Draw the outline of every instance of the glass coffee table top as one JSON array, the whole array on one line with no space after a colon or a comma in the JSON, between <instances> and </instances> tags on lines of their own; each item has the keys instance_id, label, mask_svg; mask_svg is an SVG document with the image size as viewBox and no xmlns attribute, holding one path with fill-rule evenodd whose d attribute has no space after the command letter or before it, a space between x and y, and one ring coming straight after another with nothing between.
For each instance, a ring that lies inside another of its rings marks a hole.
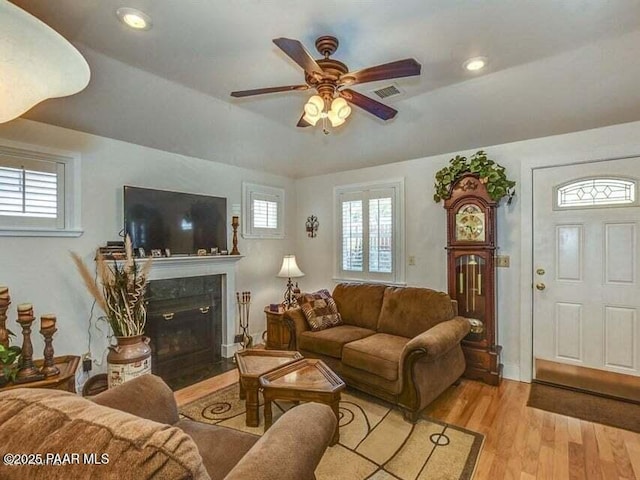
<instances>
[{"instance_id":1,"label":"glass coffee table top","mask_svg":"<svg viewBox=\"0 0 640 480\"><path fill-rule=\"evenodd\" d=\"M258 377L263 374L275 369L299 360L304 357L298 352L294 351L268 350L253 349L239 351L235 354L237 366L241 375L245 376Z\"/></svg>"}]
</instances>

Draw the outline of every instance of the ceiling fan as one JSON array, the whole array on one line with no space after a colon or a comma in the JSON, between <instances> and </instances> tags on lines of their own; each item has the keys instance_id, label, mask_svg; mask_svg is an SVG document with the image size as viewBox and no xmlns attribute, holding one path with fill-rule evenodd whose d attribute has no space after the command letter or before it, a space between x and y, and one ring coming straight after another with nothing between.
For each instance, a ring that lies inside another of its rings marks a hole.
<instances>
[{"instance_id":1,"label":"ceiling fan","mask_svg":"<svg viewBox=\"0 0 640 480\"><path fill-rule=\"evenodd\" d=\"M324 57L315 61L299 40L284 38L277 38L272 41L286 54L305 70L305 84L283 86L231 92L232 97L244 97L278 92L316 90L317 95L313 95L305 105L303 113L296 126L300 127L314 126L322 118L324 132L328 133L326 126L327 120L335 127L342 125L351 112L350 103L357 106L385 121L395 117L398 112L394 109L347 87L368 82L420 75L421 65L414 59L410 58L350 72L346 64L329 57L337 50L339 44L338 39L332 36L321 36L315 42L316 49Z\"/></svg>"}]
</instances>

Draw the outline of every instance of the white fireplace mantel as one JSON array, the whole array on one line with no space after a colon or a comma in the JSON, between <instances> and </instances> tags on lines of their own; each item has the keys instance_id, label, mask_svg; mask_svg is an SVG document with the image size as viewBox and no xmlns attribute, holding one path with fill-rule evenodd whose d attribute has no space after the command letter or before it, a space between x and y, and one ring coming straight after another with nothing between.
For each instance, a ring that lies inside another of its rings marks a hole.
<instances>
[{"instance_id":1,"label":"white fireplace mantel","mask_svg":"<svg viewBox=\"0 0 640 480\"><path fill-rule=\"evenodd\" d=\"M238 345L233 342L236 330L235 311L235 291L236 263L244 257L243 255L220 255L218 256L193 256L183 257L179 256L156 258L151 259L152 264L149 276L149 281L177 278L213 275L223 275L222 284L223 319L222 326L222 357L229 358L235 353ZM141 265L150 260L137 258L136 263Z\"/></svg>"}]
</instances>

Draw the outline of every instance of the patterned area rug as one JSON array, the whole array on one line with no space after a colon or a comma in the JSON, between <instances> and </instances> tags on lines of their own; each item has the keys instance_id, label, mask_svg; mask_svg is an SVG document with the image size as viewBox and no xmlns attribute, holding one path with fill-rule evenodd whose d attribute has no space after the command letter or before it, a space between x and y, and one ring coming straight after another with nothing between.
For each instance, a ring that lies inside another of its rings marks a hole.
<instances>
[{"instance_id":1,"label":"patterned area rug","mask_svg":"<svg viewBox=\"0 0 640 480\"><path fill-rule=\"evenodd\" d=\"M338 445L328 448L316 471L317 480L385 480L468 479L472 478L483 440L481 434L430 419L421 419L414 425L404 421L400 412L388 404L367 395L351 390L343 391L340 406L340 441ZM262 410L260 427L246 427L244 401L239 400L237 383L179 408L181 415L197 421L223 426L259 435L263 433ZM286 402L274 402L273 412L274 420L294 405Z\"/></svg>"}]
</instances>

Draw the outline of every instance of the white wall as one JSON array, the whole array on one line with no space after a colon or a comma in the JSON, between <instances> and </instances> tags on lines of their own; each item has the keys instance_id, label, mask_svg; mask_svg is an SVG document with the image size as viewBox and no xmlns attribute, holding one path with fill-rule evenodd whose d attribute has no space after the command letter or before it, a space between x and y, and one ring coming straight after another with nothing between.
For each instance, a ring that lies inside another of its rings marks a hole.
<instances>
[{"instance_id":1,"label":"white wall","mask_svg":"<svg viewBox=\"0 0 640 480\"><path fill-rule=\"evenodd\" d=\"M640 121L616 126L483 148L491 158L507 168L508 177L517 182L517 194L510 206L502 205L498 210L498 238L499 254L510 256L510 268L497 268L498 293L499 342L503 347L503 360L506 377L528 381L531 374L531 219L531 189L532 169L539 166L556 165L640 154ZM446 220L443 206L432 201L435 172L447 164L449 159L457 153L465 155L472 154L481 147L467 151L418 159L381 166L301 179L296 182L297 202L297 225L303 225L306 217L312 214L317 216L320 224L317 237L309 239L301 229L297 231L297 253L300 267L306 274L300 283L304 290L334 287L334 246L335 235L333 187L353 183L387 180L400 177L405 177L406 227L406 254L416 256L416 266L406 265L406 281L408 285L446 290Z\"/></svg>"},{"instance_id":2,"label":"white wall","mask_svg":"<svg viewBox=\"0 0 640 480\"><path fill-rule=\"evenodd\" d=\"M118 240L123 224L122 186L126 184L153 188L174 190L227 197L229 223L232 204L241 204L241 182L245 180L284 188L287 199L285 219L293 219L295 208L293 179L184 156L26 120L16 120L0 126L0 144L3 139L67 151L79 152L81 156L82 227L85 233L79 238L46 238L0 237L0 284L10 286L12 303L7 326L17 333L15 309L18 303L33 303L36 315L52 312L58 315L58 331L53 341L56 354L81 354L88 351L88 330L91 301L69 256L70 251L78 252L91 265L96 248L109 240ZM289 220L285 225L286 239L280 240L239 240L239 250L245 257L237 265L236 290L248 290L253 293L250 327L252 333L259 334L265 329L263 306L281 299L284 283L275 277L284 254L291 253L295 241L293 221ZM94 357L100 358L105 351L105 335L92 327L91 351ZM36 333L33 338L35 356L41 357L43 349L42 337ZM20 344L22 338L19 333L15 343ZM96 308L94 319L102 313Z\"/></svg>"}]
</instances>

